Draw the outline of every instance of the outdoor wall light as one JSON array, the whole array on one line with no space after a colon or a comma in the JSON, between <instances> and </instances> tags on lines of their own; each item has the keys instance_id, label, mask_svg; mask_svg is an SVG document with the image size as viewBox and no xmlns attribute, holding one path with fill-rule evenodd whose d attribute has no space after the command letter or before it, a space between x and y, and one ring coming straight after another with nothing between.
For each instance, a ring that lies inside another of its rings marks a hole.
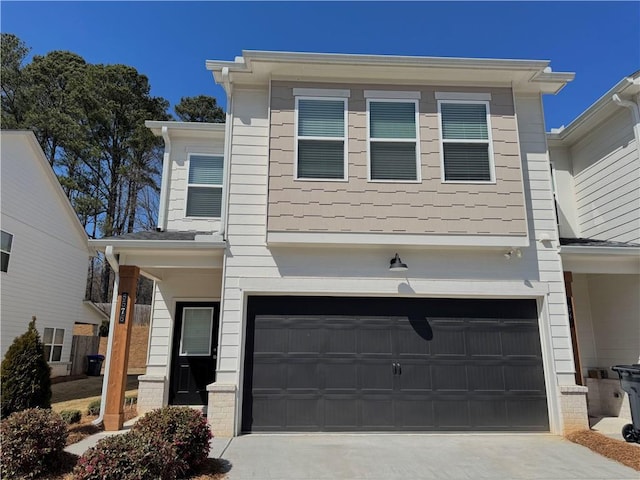
<instances>
[{"instance_id":1,"label":"outdoor wall light","mask_svg":"<svg viewBox=\"0 0 640 480\"><path fill-rule=\"evenodd\" d=\"M408 266L404 263L401 260L398 254L396 253L394 258L391 259L390 264L389 270L393 272L404 271L408 270Z\"/></svg>"},{"instance_id":2,"label":"outdoor wall light","mask_svg":"<svg viewBox=\"0 0 640 480\"><path fill-rule=\"evenodd\" d=\"M504 256L506 259L510 259L514 256L516 256L518 258L522 258L522 253L520 249L512 249L510 250L504 254Z\"/></svg>"}]
</instances>

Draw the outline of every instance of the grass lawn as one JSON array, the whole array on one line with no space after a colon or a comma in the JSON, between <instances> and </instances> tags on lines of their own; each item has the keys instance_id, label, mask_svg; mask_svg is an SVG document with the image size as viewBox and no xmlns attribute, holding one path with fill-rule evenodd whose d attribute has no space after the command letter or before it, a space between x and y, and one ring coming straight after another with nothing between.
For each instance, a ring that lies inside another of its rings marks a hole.
<instances>
[{"instance_id":1,"label":"grass lawn","mask_svg":"<svg viewBox=\"0 0 640 480\"><path fill-rule=\"evenodd\" d=\"M79 410L84 414L89 404L94 400L100 399L102 388L103 376L96 376L65 382L57 383L52 386L52 409L57 412L64 410L71 410L75 409ZM126 396L137 396L138 375L127 375L127 385Z\"/></svg>"}]
</instances>

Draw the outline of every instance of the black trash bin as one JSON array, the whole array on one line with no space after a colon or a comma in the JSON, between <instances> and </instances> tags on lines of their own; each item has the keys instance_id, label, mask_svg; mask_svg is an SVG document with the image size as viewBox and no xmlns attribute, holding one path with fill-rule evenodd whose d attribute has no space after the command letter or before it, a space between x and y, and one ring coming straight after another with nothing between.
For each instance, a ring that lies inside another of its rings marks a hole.
<instances>
[{"instance_id":1,"label":"black trash bin","mask_svg":"<svg viewBox=\"0 0 640 480\"><path fill-rule=\"evenodd\" d=\"M87 368L87 375L92 376L100 376L101 372L102 364L105 357L102 355L88 355L87 358L88 367Z\"/></svg>"},{"instance_id":2,"label":"black trash bin","mask_svg":"<svg viewBox=\"0 0 640 480\"><path fill-rule=\"evenodd\" d=\"M622 435L626 442L633 442L640 443L640 364L634 364L632 365L619 365L612 367L612 370L617 372L619 375L622 389L628 394L629 398L632 421L632 424L626 424L622 430Z\"/></svg>"}]
</instances>

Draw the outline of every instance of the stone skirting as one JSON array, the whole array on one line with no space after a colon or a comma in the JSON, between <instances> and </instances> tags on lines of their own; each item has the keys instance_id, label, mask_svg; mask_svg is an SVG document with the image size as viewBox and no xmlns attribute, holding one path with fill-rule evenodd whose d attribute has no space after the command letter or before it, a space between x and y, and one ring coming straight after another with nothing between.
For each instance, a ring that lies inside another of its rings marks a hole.
<instances>
[{"instance_id":1,"label":"stone skirting","mask_svg":"<svg viewBox=\"0 0 640 480\"><path fill-rule=\"evenodd\" d=\"M560 403L562 415L563 427L563 435L574 431L588 429L589 427L586 396L587 396L587 387L576 385L562 385L559 387L560 393Z\"/></svg>"},{"instance_id":2,"label":"stone skirting","mask_svg":"<svg viewBox=\"0 0 640 480\"><path fill-rule=\"evenodd\" d=\"M139 382L138 391L137 409L139 416L154 409L160 408L164 406L165 391L166 385L166 377L159 375L142 375L138 377Z\"/></svg>"},{"instance_id":3,"label":"stone skirting","mask_svg":"<svg viewBox=\"0 0 640 480\"><path fill-rule=\"evenodd\" d=\"M216 437L230 437L234 436L236 397L237 387L234 385L222 385L215 382L207 386L208 395L207 418L213 432Z\"/></svg>"}]
</instances>

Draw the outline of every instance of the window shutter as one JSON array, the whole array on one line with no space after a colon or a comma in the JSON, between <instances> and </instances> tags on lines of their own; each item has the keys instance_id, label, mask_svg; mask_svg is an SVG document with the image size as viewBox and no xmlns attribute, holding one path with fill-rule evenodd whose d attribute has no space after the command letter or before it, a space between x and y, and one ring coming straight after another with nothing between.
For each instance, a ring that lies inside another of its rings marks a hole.
<instances>
[{"instance_id":1,"label":"window shutter","mask_svg":"<svg viewBox=\"0 0 640 480\"><path fill-rule=\"evenodd\" d=\"M417 180L416 163L416 148L415 143L395 142L371 142L370 146L371 150L371 180Z\"/></svg>"},{"instance_id":2,"label":"window shutter","mask_svg":"<svg viewBox=\"0 0 640 480\"><path fill-rule=\"evenodd\" d=\"M327 141L299 140L298 149L298 178L331 178L342 179L344 175L344 145L342 141Z\"/></svg>"},{"instance_id":3,"label":"window shutter","mask_svg":"<svg viewBox=\"0 0 640 480\"><path fill-rule=\"evenodd\" d=\"M223 157L215 156L203 156L191 155L189 161L189 183L192 184L218 185L222 185L223 181Z\"/></svg>"},{"instance_id":4,"label":"window shutter","mask_svg":"<svg viewBox=\"0 0 640 480\"><path fill-rule=\"evenodd\" d=\"M344 102L332 100L314 100L300 99L298 102L298 135L310 137L344 137Z\"/></svg>"},{"instance_id":5,"label":"window shutter","mask_svg":"<svg viewBox=\"0 0 640 480\"><path fill-rule=\"evenodd\" d=\"M221 213L222 195L222 188L198 187L190 186L188 190L187 208L186 215L189 217L220 217Z\"/></svg>"},{"instance_id":6,"label":"window shutter","mask_svg":"<svg viewBox=\"0 0 640 480\"><path fill-rule=\"evenodd\" d=\"M387 102L376 102L372 101L369 105L370 123L370 134L371 138L385 139L383 138L397 139L401 138L416 139L415 108L415 103Z\"/></svg>"},{"instance_id":7,"label":"window shutter","mask_svg":"<svg viewBox=\"0 0 640 480\"><path fill-rule=\"evenodd\" d=\"M488 144L444 143L444 157L445 179L452 181L490 181L491 177Z\"/></svg>"},{"instance_id":8,"label":"window shutter","mask_svg":"<svg viewBox=\"0 0 640 480\"><path fill-rule=\"evenodd\" d=\"M444 139L488 140L488 134L486 112L486 108L484 104L472 104L442 103L441 108L443 135Z\"/></svg>"}]
</instances>

